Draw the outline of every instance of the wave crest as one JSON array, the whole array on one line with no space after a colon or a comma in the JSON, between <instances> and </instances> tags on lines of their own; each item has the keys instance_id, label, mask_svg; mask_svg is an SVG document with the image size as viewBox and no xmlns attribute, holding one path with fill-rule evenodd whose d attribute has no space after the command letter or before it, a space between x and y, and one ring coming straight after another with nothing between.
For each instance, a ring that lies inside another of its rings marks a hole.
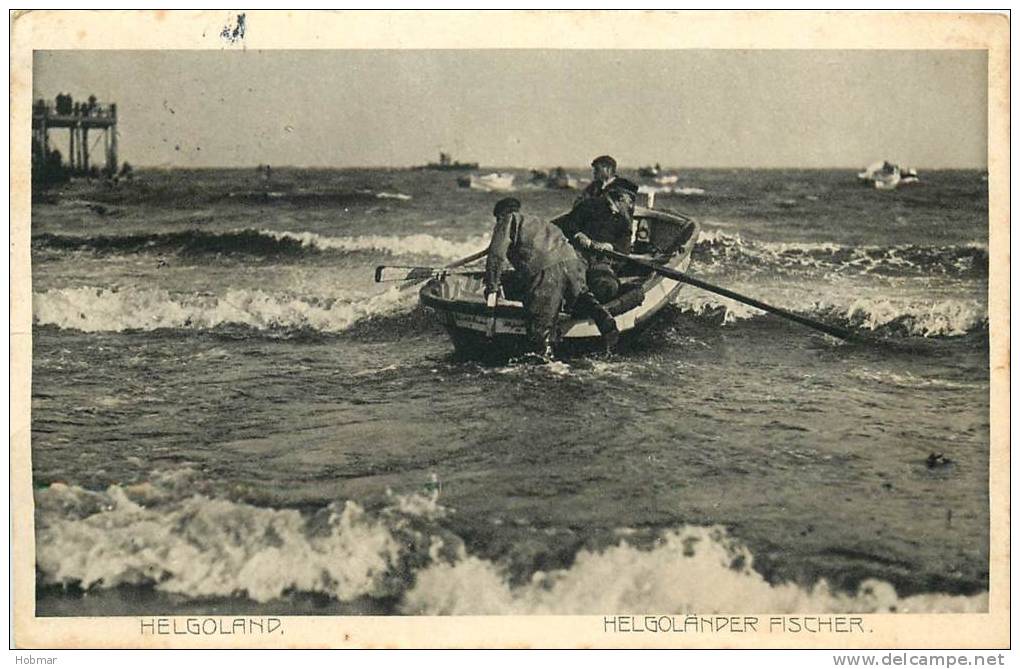
<instances>
[{"instance_id":1,"label":"wave crest","mask_svg":"<svg viewBox=\"0 0 1020 669\"><path fill-rule=\"evenodd\" d=\"M161 289L118 289L87 287L53 289L33 294L33 320L36 325L49 325L88 332L175 329L210 329L225 325L240 325L259 330L308 329L326 333L342 332L361 320L405 311L418 299L415 291L402 291L396 285L385 292L373 295L354 294L342 297L312 298L254 290L232 289L221 296L205 295L176 295Z\"/></svg>"},{"instance_id":2,"label":"wave crest","mask_svg":"<svg viewBox=\"0 0 1020 669\"><path fill-rule=\"evenodd\" d=\"M808 588L791 583L771 584L754 569L752 553L720 527L684 526L664 531L650 547L638 548L623 540L602 549L581 550L568 568L533 573L529 581L514 586L508 565L472 556L458 536L442 528L449 511L438 503L438 488L433 485L430 493L391 497L391 502L377 512L369 512L353 501L337 502L312 512L262 507L195 494L185 478L169 482L156 481L97 492L58 483L36 490L37 566L44 584L76 584L86 589L107 589L124 585L147 586L188 597L243 596L264 603L294 592L319 593L345 602L363 597L397 599L400 612L413 614L589 614L606 612L707 613L739 613L987 611L987 592L965 597L937 593L900 597L886 581L867 580L853 593L833 592L823 580Z\"/></svg>"},{"instance_id":3,"label":"wave crest","mask_svg":"<svg viewBox=\"0 0 1020 669\"><path fill-rule=\"evenodd\" d=\"M166 505L149 507L135 501L147 492L115 485L98 494L73 486L55 484L37 493L37 504L42 511L37 532L37 566L47 584L75 583L83 588L113 588L123 585L151 585L162 591L193 597L242 595L261 603L279 598L289 591L326 594L344 602L364 596L387 597L404 590L400 576L404 570L441 553L442 539L417 530L416 525L443 511L431 498L414 505L396 503L380 515L367 514L357 503L332 504L309 516L294 510L265 508L197 495ZM52 511L68 507L79 510L79 515Z\"/></svg>"},{"instance_id":4,"label":"wave crest","mask_svg":"<svg viewBox=\"0 0 1020 669\"><path fill-rule=\"evenodd\" d=\"M454 259L469 255L487 246L489 237L481 235L458 241L423 233L407 235L380 235L328 236L315 233L248 229L221 231L193 229L183 231L102 236L90 236L43 233L33 237L32 244L38 250L91 252L101 254L173 254L192 257L227 255L281 258L317 254L373 253L400 256L421 256ZM710 229L702 233L695 251L695 264L761 268L780 270L815 269L828 272L869 273L894 276L915 275L986 276L988 271L988 246L976 244L934 246L912 245L874 246L827 243L789 243L746 240L738 235Z\"/></svg>"},{"instance_id":5,"label":"wave crest","mask_svg":"<svg viewBox=\"0 0 1020 669\"><path fill-rule=\"evenodd\" d=\"M316 253L346 254L359 252L378 253L400 256L422 256L452 259L467 256L487 246L488 238L480 236L461 241L454 241L422 233L402 236L396 235L367 235L332 237L309 232L294 232L250 229L219 232L194 229L186 231L108 236L86 236L45 233L32 237L33 248L44 250L67 251L83 251L104 254L174 254L183 256L226 255L238 255L264 257L285 257Z\"/></svg>"},{"instance_id":6,"label":"wave crest","mask_svg":"<svg viewBox=\"0 0 1020 669\"><path fill-rule=\"evenodd\" d=\"M900 598L891 584L875 579L864 580L855 593L834 593L823 580L808 589L792 583L770 584L754 569L751 552L719 527L686 526L663 533L652 550L638 549L625 541L601 551L581 550L570 569L534 573L529 583L513 587L493 563L469 556L453 564L432 565L418 575L415 587L404 596L403 612L420 615L536 614L543 615L591 614L609 611L623 613L730 614L741 613L850 613L942 611L987 611L987 594L972 597L931 594Z\"/></svg>"},{"instance_id":7,"label":"wave crest","mask_svg":"<svg viewBox=\"0 0 1020 669\"><path fill-rule=\"evenodd\" d=\"M971 300L947 299L932 301L916 301L879 298L859 298L843 304L832 304L818 301L805 305L785 306L779 301L766 298L768 302L821 321L853 330L863 330L890 336L952 337L988 331L988 311L981 305ZM678 296L676 305L683 311L724 324L750 321L767 315L759 309L703 291L684 290Z\"/></svg>"},{"instance_id":8,"label":"wave crest","mask_svg":"<svg viewBox=\"0 0 1020 669\"><path fill-rule=\"evenodd\" d=\"M961 245L928 246L916 245L875 246L861 245L844 245L833 243L788 243L745 240L738 234L731 234L716 230L703 232L696 247L694 262L708 265L723 264L729 267L763 267L773 269L815 269L831 272L870 273L895 276L906 275L963 275L986 276L988 272L988 250L986 245L974 243Z\"/></svg>"}]
</instances>

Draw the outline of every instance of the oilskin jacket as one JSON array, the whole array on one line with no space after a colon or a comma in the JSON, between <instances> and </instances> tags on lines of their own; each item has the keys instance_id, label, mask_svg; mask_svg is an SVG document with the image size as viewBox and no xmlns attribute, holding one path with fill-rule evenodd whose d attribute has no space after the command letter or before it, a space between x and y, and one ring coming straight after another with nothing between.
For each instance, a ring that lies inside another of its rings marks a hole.
<instances>
[{"instance_id":1,"label":"oilskin jacket","mask_svg":"<svg viewBox=\"0 0 1020 669\"><path fill-rule=\"evenodd\" d=\"M500 278L508 263L527 277L534 277L540 272L560 262L578 258L576 253L559 228L552 224L535 217L526 217L518 212L510 212L497 219L490 244L486 266L485 285L487 290L494 291L500 284Z\"/></svg>"},{"instance_id":2,"label":"oilskin jacket","mask_svg":"<svg viewBox=\"0 0 1020 669\"><path fill-rule=\"evenodd\" d=\"M594 242L610 242L618 253L629 254L632 250L632 224L631 217L622 213L614 213L605 197L585 200L575 206L566 216L560 218L556 221L565 235L573 244L575 235L581 231Z\"/></svg>"}]
</instances>

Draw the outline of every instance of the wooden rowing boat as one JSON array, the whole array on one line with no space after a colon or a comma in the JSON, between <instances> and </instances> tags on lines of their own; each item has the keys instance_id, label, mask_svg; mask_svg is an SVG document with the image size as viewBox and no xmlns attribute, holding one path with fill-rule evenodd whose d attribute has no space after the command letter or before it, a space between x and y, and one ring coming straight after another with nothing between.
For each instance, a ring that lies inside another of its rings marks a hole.
<instances>
[{"instance_id":1,"label":"wooden rowing boat","mask_svg":"<svg viewBox=\"0 0 1020 669\"><path fill-rule=\"evenodd\" d=\"M483 286L484 270L438 275L423 286L419 294L421 304L433 313L449 334L458 353L473 357L503 357L527 352L526 318L512 271L504 273L503 282L506 293L494 308L486 305ZM634 214L635 225L633 251L635 257L682 272L687 270L701 228L694 219L669 211L636 206ZM683 284L642 267L626 266L620 270L621 290L618 296L605 304L616 320L622 340L635 337L651 323L659 312L675 298ZM601 337L593 321L562 314L560 321L561 339L556 351L562 353L601 347Z\"/></svg>"}]
</instances>

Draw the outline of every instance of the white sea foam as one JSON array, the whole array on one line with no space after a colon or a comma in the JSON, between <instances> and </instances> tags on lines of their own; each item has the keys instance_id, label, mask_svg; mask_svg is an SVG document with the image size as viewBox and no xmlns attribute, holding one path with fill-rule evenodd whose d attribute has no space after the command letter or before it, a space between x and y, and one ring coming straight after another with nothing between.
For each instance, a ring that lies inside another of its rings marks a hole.
<instances>
[{"instance_id":1,"label":"white sea foam","mask_svg":"<svg viewBox=\"0 0 1020 669\"><path fill-rule=\"evenodd\" d=\"M718 264L731 267L742 265L778 269L814 268L830 271L866 274L870 273L935 275L980 274L987 272L987 245L975 242L958 245L930 246L908 244L887 246L863 245L845 245L832 242L771 242L744 239L740 234L711 229L702 231L699 239L697 260L703 264Z\"/></svg>"},{"instance_id":2,"label":"white sea foam","mask_svg":"<svg viewBox=\"0 0 1020 669\"><path fill-rule=\"evenodd\" d=\"M228 596L241 593L258 602L277 598L290 589L311 592L325 592L341 600L382 593L382 579L403 548L379 520L369 518L355 503L331 510L321 526L313 529L298 511L260 508L197 496L187 499L168 512L151 511L134 503L115 485L106 494L109 502L104 511L77 521L56 521L38 530L37 565L49 582L75 582L85 588L151 584L164 591L194 596Z\"/></svg>"},{"instance_id":3,"label":"white sea foam","mask_svg":"<svg viewBox=\"0 0 1020 669\"><path fill-rule=\"evenodd\" d=\"M382 251L397 255L424 255L452 259L465 257L487 247L490 239L486 236L479 236L463 241L453 241L425 233L404 236L366 235L343 237L335 237L325 236L310 232L293 232L262 230L261 234L280 240L286 239L299 241L302 245L322 250L353 251Z\"/></svg>"},{"instance_id":4,"label":"white sea foam","mask_svg":"<svg viewBox=\"0 0 1020 669\"><path fill-rule=\"evenodd\" d=\"M912 335L929 337L936 336L959 336L986 326L988 317L984 307L971 301L949 299L920 303L910 303L889 299L862 299L854 302L846 309L846 318L853 326L871 330L890 328L901 329Z\"/></svg>"},{"instance_id":5,"label":"white sea foam","mask_svg":"<svg viewBox=\"0 0 1020 669\"><path fill-rule=\"evenodd\" d=\"M728 613L986 611L987 593L960 597L939 593L900 597L886 581L868 580L854 593L836 593L822 581L808 588L792 584L770 584L754 569L752 553L720 527L683 526L663 533L651 548L636 548L624 540L600 550L580 550L569 568L535 574L524 584L512 585L502 564L471 555L458 537L440 528L448 511L438 504L438 485L431 493L396 497L380 512L370 513L354 502L336 503L313 514L255 506L187 493L187 480L170 485L161 481L94 492L58 483L36 491L37 565L43 584L77 584L85 589L143 585L189 597L242 596L265 603L293 591L325 594L342 602L366 597L398 597L401 611L410 614L559 614L615 612Z\"/></svg>"},{"instance_id":6,"label":"white sea foam","mask_svg":"<svg viewBox=\"0 0 1020 669\"><path fill-rule=\"evenodd\" d=\"M467 556L455 563L432 565L418 574L415 587L404 596L404 612L418 614L589 614L608 611L624 613L748 613L982 611L987 609L987 594L964 598L938 594L900 598L890 584L876 580L864 581L855 594L834 593L823 581L808 589L794 584L770 585L753 567L751 553L718 527L684 527L664 534L652 550L638 549L624 542L601 551L581 550L570 569L536 573L526 585L513 586L492 562Z\"/></svg>"},{"instance_id":7,"label":"white sea foam","mask_svg":"<svg viewBox=\"0 0 1020 669\"><path fill-rule=\"evenodd\" d=\"M987 327L987 309L976 301L951 298L932 300L903 298L897 299L872 297L855 299L849 298L844 302L787 303L785 295L772 296L765 291L758 290L755 296L769 304L835 324L871 331L888 330L905 335L929 337L960 336ZM726 325L759 317L766 313L756 308L704 291L684 290L678 296L676 304L683 310L699 315L713 315Z\"/></svg>"},{"instance_id":8,"label":"white sea foam","mask_svg":"<svg viewBox=\"0 0 1020 669\"><path fill-rule=\"evenodd\" d=\"M89 332L183 328L208 329L223 325L241 325L259 329L293 329L306 328L332 333L343 331L360 320L406 310L416 299L415 291L402 291L395 286L384 292L373 295L352 295L314 299L258 290L232 289L219 296L174 294L162 289L116 289L87 287L52 289L33 294L33 319L37 325L50 325Z\"/></svg>"}]
</instances>

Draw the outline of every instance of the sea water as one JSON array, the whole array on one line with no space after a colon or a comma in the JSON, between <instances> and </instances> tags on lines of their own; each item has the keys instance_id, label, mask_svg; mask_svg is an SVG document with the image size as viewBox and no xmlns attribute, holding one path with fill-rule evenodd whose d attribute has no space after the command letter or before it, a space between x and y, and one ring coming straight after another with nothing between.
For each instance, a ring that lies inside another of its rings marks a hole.
<instances>
[{"instance_id":1,"label":"sea water","mask_svg":"<svg viewBox=\"0 0 1020 669\"><path fill-rule=\"evenodd\" d=\"M150 170L118 185L76 183L39 195L32 209L33 350L32 440L39 615L245 612L414 614L978 611L987 609L989 514L988 196L980 172L926 172L921 184L884 193L857 184L852 171L682 170L677 193L658 193L655 205L696 216L704 226L689 273L701 279L869 336L865 343L846 343L688 286L649 331L614 355L567 359L548 365L484 365L455 357L448 336L417 304L416 290L372 280L376 264L445 264L486 247L496 194L460 189L451 173L405 170L278 170L269 181L250 170ZM515 191L526 213L549 217L568 209L575 193L523 185Z\"/></svg>"}]
</instances>

